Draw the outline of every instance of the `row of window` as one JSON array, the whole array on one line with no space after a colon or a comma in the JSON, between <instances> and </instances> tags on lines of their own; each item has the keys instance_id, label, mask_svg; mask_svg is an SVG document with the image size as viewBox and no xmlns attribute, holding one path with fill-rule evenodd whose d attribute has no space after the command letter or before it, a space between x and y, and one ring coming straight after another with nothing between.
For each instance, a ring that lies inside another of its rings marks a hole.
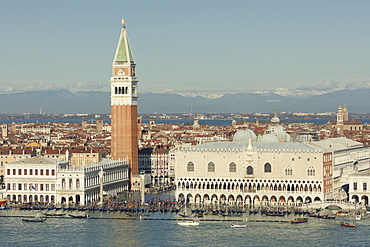
<instances>
[{"instance_id":1,"label":"row of window","mask_svg":"<svg viewBox=\"0 0 370 247\"><path fill-rule=\"evenodd\" d=\"M193 172L195 169L194 163L193 162L189 162L187 165L187 171L189 171ZM215 172L215 164L212 162L211 161L208 165L208 172ZM236 172L236 164L233 162L229 164L229 172Z\"/></svg>"},{"instance_id":2,"label":"row of window","mask_svg":"<svg viewBox=\"0 0 370 247\"><path fill-rule=\"evenodd\" d=\"M7 158L9 157L7 156L0 156L1 160L3 158ZM23 158L26 156L20 156L17 158ZM13 158L15 158L16 160L17 156L13 156ZM10 159L11 157L12 156L9 156Z\"/></svg>"},{"instance_id":3,"label":"row of window","mask_svg":"<svg viewBox=\"0 0 370 247\"><path fill-rule=\"evenodd\" d=\"M310 158L307 158L307 161L310 161ZM296 160L294 159L296 158L292 158L292 161ZM298 159L301 159L301 157L298 157ZM313 158L316 159L316 157Z\"/></svg>"},{"instance_id":4,"label":"row of window","mask_svg":"<svg viewBox=\"0 0 370 247\"><path fill-rule=\"evenodd\" d=\"M353 190L357 190L358 189L358 185L357 182L354 182L353 185ZM367 191L367 183L363 183L363 191Z\"/></svg>"},{"instance_id":5,"label":"row of window","mask_svg":"<svg viewBox=\"0 0 370 247\"><path fill-rule=\"evenodd\" d=\"M128 87L115 87L115 94L128 94Z\"/></svg>"},{"instance_id":6,"label":"row of window","mask_svg":"<svg viewBox=\"0 0 370 247\"><path fill-rule=\"evenodd\" d=\"M129 94L129 88L127 87L115 87L115 94ZM136 94L135 87L132 87L132 95L135 95Z\"/></svg>"},{"instance_id":7,"label":"row of window","mask_svg":"<svg viewBox=\"0 0 370 247\"><path fill-rule=\"evenodd\" d=\"M23 183L25 184L20 183L16 184L17 183L7 183L7 190L11 190L26 191L55 191L55 184L31 184Z\"/></svg>"},{"instance_id":8,"label":"row of window","mask_svg":"<svg viewBox=\"0 0 370 247\"><path fill-rule=\"evenodd\" d=\"M7 175L47 175L47 176L51 174L53 176L55 176L55 169L50 169L52 170L46 169L7 169Z\"/></svg>"},{"instance_id":9,"label":"row of window","mask_svg":"<svg viewBox=\"0 0 370 247\"><path fill-rule=\"evenodd\" d=\"M73 180L71 179L69 179L68 182L69 187L72 188L73 186ZM62 180L62 187L65 188L66 186L66 180L64 177ZM76 179L76 188L79 188L80 186L80 180L78 179Z\"/></svg>"},{"instance_id":10,"label":"row of window","mask_svg":"<svg viewBox=\"0 0 370 247\"><path fill-rule=\"evenodd\" d=\"M267 173L271 173L272 171L272 167L270 163L266 163L264 166L264 172ZM189 172L193 172L195 169L195 167L193 162L189 162L187 165L187 171ZM209 162L211 163L208 163L208 172L215 172L215 165L213 162ZM309 167L307 171L307 175L310 176L315 176L315 170L313 167ZM229 172L236 172L236 164L233 162L229 164ZM252 166L248 166L246 169L246 174L248 175L252 175L254 174L254 170ZM285 169L285 175L293 175L293 171L291 167L289 167Z\"/></svg>"}]
</instances>

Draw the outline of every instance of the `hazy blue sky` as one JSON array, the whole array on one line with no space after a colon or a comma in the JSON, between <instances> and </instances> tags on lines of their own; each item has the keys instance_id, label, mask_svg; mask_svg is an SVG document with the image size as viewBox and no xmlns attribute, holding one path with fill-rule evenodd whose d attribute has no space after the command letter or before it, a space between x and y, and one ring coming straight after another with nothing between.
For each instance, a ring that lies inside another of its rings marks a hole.
<instances>
[{"instance_id":1,"label":"hazy blue sky","mask_svg":"<svg viewBox=\"0 0 370 247\"><path fill-rule=\"evenodd\" d=\"M318 85L327 79L339 82L370 81L370 1L314 1L279 1L273 0L259 1L237 0L196 0L178 1L174 0L146 1L135 0L88 1L18 0L14 1L1 1L0 7L0 91L10 91L52 88L67 88L73 90L109 90L109 81L111 74L111 66L121 27L121 19L125 17L128 32L137 67L140 91L182 90L187 91L197 90L227 92L282 88L293 88Z\"/></svg>"}]
</instances>

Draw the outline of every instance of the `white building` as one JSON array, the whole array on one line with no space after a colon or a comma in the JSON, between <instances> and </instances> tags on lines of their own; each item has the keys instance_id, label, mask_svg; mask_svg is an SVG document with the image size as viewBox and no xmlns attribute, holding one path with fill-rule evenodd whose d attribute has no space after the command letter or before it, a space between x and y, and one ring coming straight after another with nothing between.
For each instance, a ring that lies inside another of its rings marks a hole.
<instances>
[{"instance_id":1,"label":"white building","mask_svg":"<svg viewBox=\"0 0 370 247\"><path fill-rule=\"evenodd\" d=\"M127 161L116 161L104 159L100 162L78 167L72 167L66 162L40 156L36 156L30 158L5 164L6 173L4 178L6 186L5 194L8 200L20 203L38 202L49 203L74 203L82 205L87 203L99 201L100 189L99 172L102 168L104 172L103 183L103 189L106 194L114 194L128 189L129 185L128 166Z\"/></svg>"},{"instance_id":2,"label":"white building","mask_svg":"<svg viewBox=\"0 0 370 247\"><path fill-rule=\"evenodd\" d=\"M348 179L349 191L349 197L350 201L355 202L360 202L365 205L369 205L370 191L370 173L369 169L364 171L360 172L350 175Z\"/></svg>"},{"instance_id":3,"label":"white building","mask_svg":"<svg viewBox=\"0 0 370 247\"><path fill-rule=\"evenodd\" d=\"M188 203L218 203L258 205L263 204L294 205L306 202L321 201L338 197L342 194L343 181L348 177L354 164L361 170L369 168L369 147L365 147L360 143L344 138L332 138L324 141L306 142L292 142L289 136L279 124L279 120L276 115L272 118L270 128L258 139L251 130L245 129L240 130L235 134L233 142L214 142L186 148L180 148L175 151L175 175L177 188L176 193L177 199ZM342 170L341 178L338 176Z\"/></svg>"}]
</instances>

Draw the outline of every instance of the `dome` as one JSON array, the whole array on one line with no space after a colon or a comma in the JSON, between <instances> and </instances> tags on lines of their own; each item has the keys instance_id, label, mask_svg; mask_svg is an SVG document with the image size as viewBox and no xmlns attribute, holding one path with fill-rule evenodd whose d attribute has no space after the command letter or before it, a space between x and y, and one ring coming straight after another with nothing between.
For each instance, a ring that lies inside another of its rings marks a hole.
<instances>
[{"instance_id":1,"label":"dome","mask_svg":"<svg viewBox=\"0 0 370 247\"><path fill-rule=\"evenodd\" d=\"M291 140L291 138L289 134L287 134L284 127L280 125L272 125L270 126L269 126L268 130L265 131L265 134L267 134L271 133L275 135L278 138L279 142L290 142Z\"/></svg>"},{"instance_id":2,"label":"dome","mask_svg":"<svg viewBox=\"0 0 370 247\"><path fill-rule=\"evenodd\" d=\"M287 134L283 126L279 125L277 126L276 127L274 133L278 138L281 142L288 142L290 141L290 137L289 134Z\"/></svg>"},{"instance_id":3,"label":"dome","mask_svg":"<svg viewBox=\"0 0 370 247\"><path fill-rule=\"evenodd\" d=\"M255 142L257 139L257 138L255 134L252 130L245 128L238 130L235 134L233 140L233 142L249 142L249 139L251 142Z\"/></svg>"},{"instance_id":4,"label":"dome","mask_svg":"<svg viewBox=\"0 0 370 247\"><path fill-rule=\"evenodd\" d=\"M267 134L265 134L259 137L258 142L266 143L279 142L279 141L278 137L271 133Z\"/></svg>"},{"instance_id":5,"label":"dome","mask_svg":"<svg viewBox=\"0 0 370 247\"><path fill-rule=\"evenodd\" d=\"M279 123L280 121L280 120L275 114L275 116L271 118L271 123Z\"/></svg>"}]
</instances>

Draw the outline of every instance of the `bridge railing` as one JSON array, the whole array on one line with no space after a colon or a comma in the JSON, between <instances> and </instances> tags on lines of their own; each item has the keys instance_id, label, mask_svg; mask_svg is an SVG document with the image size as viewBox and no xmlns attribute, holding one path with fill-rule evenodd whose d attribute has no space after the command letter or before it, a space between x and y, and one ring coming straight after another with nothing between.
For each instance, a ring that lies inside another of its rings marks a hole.
<instances>
[{"instance_id":1,"label":"bridge railing","mask_svg":"<svg viewBox=\"0 0 370 247\"><path fill-rule=\"evenodd\" d=\"M362 209L362 208L366 208L366 206L358 203L349 202L345 201L340 201L326 200L324 201L317 201L310 203L306 203L306 204L309 208L310 206L323 205L332 205L330 204L337 205L348 206L357 208Z\"/></svg>"}]
</instances>

